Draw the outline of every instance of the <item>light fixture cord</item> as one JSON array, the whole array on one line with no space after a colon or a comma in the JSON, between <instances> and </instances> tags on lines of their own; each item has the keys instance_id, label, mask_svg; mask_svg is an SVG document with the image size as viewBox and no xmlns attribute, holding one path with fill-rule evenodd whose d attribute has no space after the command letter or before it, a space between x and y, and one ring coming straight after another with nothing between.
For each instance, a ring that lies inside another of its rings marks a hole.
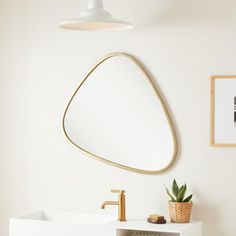
<instances>
[{"instance_id":1,"label":"light fixture cord","mask_svg":"<svg viewBox=\"0 0 236 236\"><path fill-rule=\"evenodd\" d=\"M103 9L103 0L89 0L88 5L88 9Z\"/></svg>"}]
</instances>

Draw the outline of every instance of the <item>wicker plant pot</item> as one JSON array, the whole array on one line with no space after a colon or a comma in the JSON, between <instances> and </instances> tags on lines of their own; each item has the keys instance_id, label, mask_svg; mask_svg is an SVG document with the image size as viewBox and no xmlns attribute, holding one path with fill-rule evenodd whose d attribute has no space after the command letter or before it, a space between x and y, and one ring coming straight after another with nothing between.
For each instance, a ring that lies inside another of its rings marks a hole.
<instances>
[{"instance_id":1,"label":"wicker plant pot","mask_svg":"<svg viewBox=\"0 0 236 236\"><path fill-rule=\"evenodd\" d=\"M191 201L189 202L169 202L169 207L170 219L172 223L189 223L190 221L191 214L192 208L193 203Z\"/></svg>"}]
</instances>

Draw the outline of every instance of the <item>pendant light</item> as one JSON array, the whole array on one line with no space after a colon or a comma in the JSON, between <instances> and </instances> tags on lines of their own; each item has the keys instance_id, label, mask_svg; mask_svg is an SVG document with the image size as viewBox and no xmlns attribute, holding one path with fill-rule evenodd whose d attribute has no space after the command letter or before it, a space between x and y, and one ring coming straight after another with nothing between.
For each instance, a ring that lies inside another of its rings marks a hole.
<instances>
[{"instance_id":1,"label":"pendant light","mask_svg":"<svg viewBox=\"0 0 236 236\"><path fill-rule=\"evenodd\" d=\"M111 14L108 11L104 10L103 4L103 0L89 0L88 3L88 9L82 12L77 18L69 20L58 25L62 28L70 30L89 31L115 30L123 30L132 29L133 25L127 22L117 19L113 18Z\"/></svg>"}]
</instances>

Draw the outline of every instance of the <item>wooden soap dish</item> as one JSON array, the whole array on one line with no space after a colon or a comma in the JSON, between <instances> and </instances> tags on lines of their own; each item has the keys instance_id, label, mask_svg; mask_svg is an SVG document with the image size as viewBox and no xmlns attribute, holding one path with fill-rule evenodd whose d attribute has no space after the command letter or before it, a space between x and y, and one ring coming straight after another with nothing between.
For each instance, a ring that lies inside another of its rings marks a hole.
<instances>
[{"instance_id":1,"label":"wooden soap dish","mask_svg":"<svg viewBox=\"0 0 236 236\"><path fill-rule=\"evenodd\" d=\"M146 220L150 223L155 224L165 224L166 222L165 218L164 220L157 220L159 221L155 220L154 220L150 218L149 218Z\"/></svg>"}]
</instances>

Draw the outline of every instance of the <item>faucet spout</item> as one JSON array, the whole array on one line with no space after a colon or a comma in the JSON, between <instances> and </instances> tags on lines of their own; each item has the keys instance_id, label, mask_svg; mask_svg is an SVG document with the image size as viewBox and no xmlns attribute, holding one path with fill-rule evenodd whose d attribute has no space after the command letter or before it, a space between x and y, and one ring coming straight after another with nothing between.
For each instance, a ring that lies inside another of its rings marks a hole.
<instances>
[{"instance_id":1,"label":"faucet spout","mask_svg":"<svg viewBox=\"0 0 236 236\"><path fill-rule=\"evenodd\" d=\"M104 201L101 206L101 209L106 209L104 208L108 205L119 205L119 202L117 201Z\"/></svg>"}]
</instances>

